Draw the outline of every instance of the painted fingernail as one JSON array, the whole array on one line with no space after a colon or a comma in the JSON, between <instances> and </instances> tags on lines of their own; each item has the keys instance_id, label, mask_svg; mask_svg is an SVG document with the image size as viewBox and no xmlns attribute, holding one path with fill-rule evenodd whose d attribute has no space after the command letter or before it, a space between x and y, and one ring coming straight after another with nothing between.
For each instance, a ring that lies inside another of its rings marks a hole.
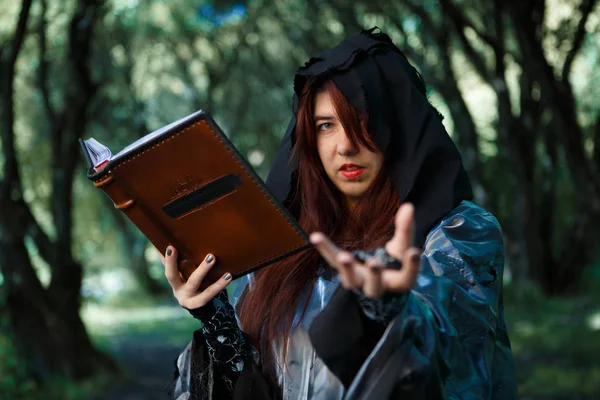
<instances>
[{"instance_id":1,"label":"painted fingernail","mask_svg":"<svg viewBox=\"0 0 600 400\"><path fill-rule=\"evenodd\" d=\"M229 273L226 273L223 277L223 279L227 281L231 279L232 277L233 276Z\"/></svg>"},{"instance_id":2,"label":"painted fingernail","mask_svg":"<svg viewBox=\"0 0 600 400\"><path fill-rule=\"evenodd\" d=\"M209 254L206 258L206 262L209 263L211 263L212 262L214 258L212 254Z\"/></svg>"},{"instance_id":3,"label":"painted fingernail","mask_svg":"<svg viewBox=\"0 0 600 400\"><path fill-rule=\"evenodd\" d=\"M166 252L167 257L168 256L171 256L172 252L172 249L170 248L168 248Z\"/></svg>"}]
</instances>

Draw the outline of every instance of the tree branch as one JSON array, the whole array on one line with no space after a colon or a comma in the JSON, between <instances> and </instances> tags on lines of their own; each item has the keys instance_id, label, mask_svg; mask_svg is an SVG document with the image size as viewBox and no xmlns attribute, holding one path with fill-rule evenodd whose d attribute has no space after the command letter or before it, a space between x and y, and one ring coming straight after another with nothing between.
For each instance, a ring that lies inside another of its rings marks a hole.
<instances>
[{"instance_id":1,"label":"tree branch","mask_svg":"<svg viewBox=\"0 0 600 400\"><path fill-rule=\"evenodd\" d=\"M596 168L596 173L600 175L600 114L596 120L593 133L594 150L593 157L594 164Z\"/></svg>"},{"instance_id":2,"label":"tree branch","mask_svg":"<svg viewBox=\"0 0 600 400\"><path fill-rule=\"evenodd\" d=\"M596 5L596 0L582 0L579 8L582 14L573 41L572 47L568 53L563 68L561 78L563 82L568 81L573 62L583 43L586 32L585 26L591 13Z\"/></svg>"},{"instance_id":3,"label":"tree branch","mask_svg":"<svg viewBox=\"0 0 600 400\"><path fill-rule=\"evenodd\" d=\"M23 43L32 0L23 0L22 6L12 42L9 50L3 49L8 52L7 60L0 59L0 94L3 98L1 103L2 109L2 124L0 133L2 140L2 150L4 154L4 179L0 183L0 197L8 198L12 195L11 191L15 187L20 190L20 183L17 163L14 145L14 91L15 65Z\"/></svg>"},{"instance_id":4,"label":"tree branch","mask_svg":"<svg viewBox=\"0 0 600 400\"><path fill-rule=\"evenodd\" d=\"M487 33L482 31L474 25L474 23L464 16L455 4L452 3L451 0L441 0L440 2L444 8L447 8L447 12L453 17L460 26L465 27L471 28L484 42L493 47L495 46L498 39L493 37ZM411 6L413 4L408 4Z\"/></svg>"},{"instance_id":5,"label":"tree branch","mask_svg":"<svg viewBox=\"0 0 600 400\"><path fill-rule=\"evenodd\" d=\"M45 109L52 126L53 133L56 132L54 128L57 121L55 112L50 99L50 94L48 86L48 63L46 59L46 24L47 2L46 0L41 0L42 10L40 20L38 27L39 51L39 56L40 62L38 78L40 88ZM53 142L57 142L54 139Z\"/></svg>"},{"instance_id":6,"label":"tree branch","mask_svg":"<svg viewBox=\"0 0 600 400\"><path fill-rule=\"evenodd\" d=\"M459 39L462 44L466 54L484 80L488 82L492 83L493 78L489 70L486 65L485 60L473 47L466 37L464 31L467 26L465 19L460 10L456 7L448 0L441 0L440 2L442 6L443 14L448 17L454 26Z\"/></svg>"},{"instance_id":7,"label":"tree branch","mask_svg":"<svg viewBox=\"0 0 600 400\"><path fill-rule=\"evenodd\" d=\"M18 212L22 219L21 221L25 226L25 232L34 242L43 260L50 264L53 259L54 244L39 224L31 212L29 208L23 199L15 204L15 209L19 208Z\"/></svg>"}]
</instances>

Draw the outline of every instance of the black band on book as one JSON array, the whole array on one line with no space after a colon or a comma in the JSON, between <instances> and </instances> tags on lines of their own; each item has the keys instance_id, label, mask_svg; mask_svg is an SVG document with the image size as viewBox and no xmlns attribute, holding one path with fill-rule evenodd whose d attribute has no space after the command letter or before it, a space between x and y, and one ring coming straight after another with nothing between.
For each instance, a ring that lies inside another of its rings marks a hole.
<instances>
[{"instance_id":1,"label":"black band on book","mask_svg":"<svg viewBox=\"0 0 600 400\"><path fill-rule=\"evenodd\" d=\"M236 190L241 185L242 181L240 176L236 174L229 174L211 182L204 186L166 205L161 208L169 217L176 218L189 212L197 208L207 204Z\"/></svg>"}]
</instances>

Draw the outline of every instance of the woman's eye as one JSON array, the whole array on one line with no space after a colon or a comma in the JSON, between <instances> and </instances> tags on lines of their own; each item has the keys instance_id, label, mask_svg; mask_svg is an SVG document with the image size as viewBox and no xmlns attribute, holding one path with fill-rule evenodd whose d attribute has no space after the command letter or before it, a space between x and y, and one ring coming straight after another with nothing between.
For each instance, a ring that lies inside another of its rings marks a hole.
<instances>
[{"instance_id":1,"label":"woman's eye","mask_svg":"<svg viewBox=\"0 0 600 400\"><path fill-rule=\"evenodd\" d=\"M319 131L331 129L333 126L333 124L331 123L327 122L318 125L317 128Z\"/></svg>"}]
</instances>

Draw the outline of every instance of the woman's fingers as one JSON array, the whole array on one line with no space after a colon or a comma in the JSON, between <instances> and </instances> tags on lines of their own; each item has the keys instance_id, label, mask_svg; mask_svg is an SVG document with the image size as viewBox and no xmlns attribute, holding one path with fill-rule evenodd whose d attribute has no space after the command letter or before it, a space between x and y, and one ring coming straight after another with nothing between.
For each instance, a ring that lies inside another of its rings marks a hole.
<instances>
[{"instance_id":1,"label":"woman's fingers","mask_svg":"<svg viewBox=\"0 0 600 400\"><path fill-rule=\"evenodd\" d=\"M230 273L226 273L217 281L205 289L201 292L192 297L189 297L183 300L180 300L180 305L188 309L194 309L202 307L211 301L220 292L225 289L228 284L232 281L232 276Z\"/></svg>"},{"instance_id":2,"label":"woman's fingers","mask_svg":"<svg viewBox=\"0 0 600 400\"><path fill-rule=\"evenodd\" d=\"M405 203L400 206L395 218L395 229L394 234L390 241L387 242L385 248L388 253L397 260L401 260L405 250L411 246L413 242L413 229L414 207L411 203Z\"/></svg>"},{"instance_id":3,"label":"woman's fingers","mask_svg":"<svg viewBox=\"0 0 600 400\"><path fill-rule=\"evenodd\" d=\"M337 270L340 278L340 283L345 289L349 289L354 287L352 283L351 284L352 278L352 266L350 260L345 253L346 252L342 252L335 257L337 262L333 264L340 266L339 267L333 266L331 263L330 265Z\"/></svg>"},{"instance_id":4,"label":"woman's fingers","mask_svg":"<svg viewBox=\"0 0 600 400\"><path fill-rule=\"evenodd\" d=\"M421 255L420 249L413 247L405 251L403 257L401 257L402 267L400 270L386 269L382 270L381 273L382 284L386 291L397 292L405 292L410 290L414 287L419 270Z\"/></svg>"},{"instance_id":5,"label":"woman's fingers","mask_svg":"<svg viewBox=\"0 0 600 400\"><path fill-rule=\"evenodd\" d=\"M310 240L311 242L323 257L329 265L333 266L337 263L336 258L337 255L340 251L329 239L326 235L320 232L315 232L310 235Z\"/></svg>"},{"instance_id":6,"label":"woman's fingers","mask_svg":"<svg viewBox=\"0 0 600 400\"><path fill-rule=\"evenodd\" d=\"M420 250L416 248L409 248L412 241L412 224L414 208L411 204L405 204L400 209L396 217L396 230L394 236L386 246L386 250L396 259L402 262L402 270L385 269L378 258L372 258L364 264L360 262L349 252L339 250L324 234L317 232L310 236L311 242L330 266L338 271L341 285L347 289L361 289L366 296L372 298L380 297L385 291L400 292L408 291L414 286L419 269L420 257Z\"/></svg>"},{"instance_id":7,"label":"woman's fingers","mask_svg":"<svg viewBox=\"0 0 600 400\"><path fill-rule=\"evenodd\" d=\"M331 267L337 270L340 276L340 282L344 288L348 289L361 287L363 281L362 264L358 262L350 253L341 250L331 242L327 236L320 232L314 232L310 237L311 242Z\"/></svg>"},{"instance_id":8,"label":"woman's fingers","mask_svg":"<svg viewBox=\"0 0 600 400\"><path fill-rule=\"evenodd\" d=\"M174 291L178 291L185 283L182 278L177 266L177 251L174 247L170 246L166 250L163 263L165 267L165 275L170 285Z\"/></svg>"},{"instance_id":9,"label":"woman's fingers","mask_svg":"<svg viewBox=\"0 0 600 400\"><path fill-rule=\"evenodd\" d=\"M186 292L192 294L196 293L202 281L210 269L216 262L214 255L208 254L202 262L192 273L189 277L185 285Z\"/></svg>"},{"instance_id":10,"label":"woman's fingers","mask_svg":"<svg viewBox=\"0 0 600 400\"><path fill-rule=\"evenodd\" d=\"M365 274L363 288L363 292L366 297L371 298L376 298L380 297L383 293L382 274L382 266L381 261L377 257L373 257L367 261L364 268L365 270Z\"/></svg>"},{"instance_id":11,"label":"woman's fingers","mask_svg":"<svg viewBox=\"0 0 600 400\"><path fill-rule=\"evenodd\" d=\"M356 260L352 254L346 251L341 251L337 254L334 268L337 269L340 276L340 282L344 288L348 289L361 288L364 280L364 274L362 270L362 264Z\"/></svg>"},{"instance_id":12,"label":"woman's fingers","mask_svg":"<svg viewBox=\"0 0 600 400\"><path fill-rule=\"evenodd\" d=\"M185 282L177 266L177 252L174 247L170 246L166 250L164 258L161 254L161 260L165 267L165 275L173 291L175 297L181 306L190 309L200 308L209 302L232 281L232 274L227 273L216 282L211 285L201 292L197 293L202 281L210 269L216 262L215 256L211 254L208 255Z\"/></svg>"}]
</instances>

